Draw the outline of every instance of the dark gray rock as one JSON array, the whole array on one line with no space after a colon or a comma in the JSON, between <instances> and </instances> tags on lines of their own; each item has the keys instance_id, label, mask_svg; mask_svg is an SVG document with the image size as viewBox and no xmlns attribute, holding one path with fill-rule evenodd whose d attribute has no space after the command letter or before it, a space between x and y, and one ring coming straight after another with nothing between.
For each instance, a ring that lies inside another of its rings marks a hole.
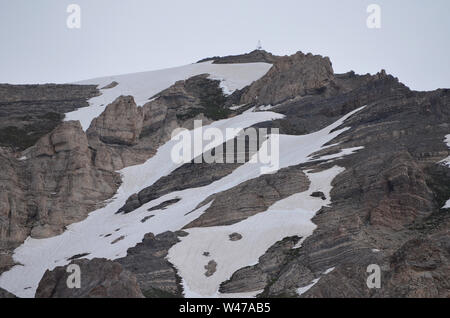
<instances>
[{"instance_id":1,"label":"dark gray rock","mask_svg":"<svg viewBox=\"0 0 450 318\"><path fill-rule=\"evenodd\" d=\"M167 261L168 250L174 245L179 242L178 235L181 233L166 232L155 236L150 233L145 236L143 241L134 247L129 249L126 257L116 260L118 262L135 275L138 283L144 295L150 298L162 298L181 297L182 294L181 280L172 264Z\"/></svg>"},{"instance_id":2,"label":"dark gray rock","mask_svg":"<svg viewBox=\"0 0 450 318\"><path fill-rule=\"evenodd\" d=\"M230 241L238 241L242 239L242 235L238 233L233 233L229 235Z\"/></svg>"},{"instance_id":3,"label":"dark gray rock","mask_svg":"<svg viewBox=\"0 0 450 318\"><path fill-rule=\"evenodd\" d=\"M260 257L257 265L243 268L234 273L230 279L222 284L219 291L222 293L238 293L256 291L263 289L276 277L283 265L290 259L294 257L297 251L292 249L300 239L299 237L290 237L278 242L270 248L268 250L264 255ZM309 275L303 274L308 278L314 277L310 274Z\"/></svg>"},{"instance_id":4,"label":"dark gray rock","mask_svg":"<svg viewBox=\"0 0 450 318\"><path fill-rule=\"evenodd\" d=\"M250 53L232 56L204 58L196 63L208 62L206 61L213 61L213 64L228 64L251 63L262 62L272 64L280 57L275 56L272 54L263 50L255 50Z\"/></svg>"},{"instance_id":5,"label":"dark gray rock","mask_svg":"<svg viewBox=\"0 0 450 318\"><path fill-rule=\"evenodd\" d=\"M35 144L41 137L55 129L61 122L64 117L64 113L70 112L82 107L87 107L89 99L100 94L95 85L72 85L68 84L58 85L54 84L38 85L16 85L0 84L0 147L11 147L17 150L23 150Z\"/></svg>"},{"instance_id":6,"label":"dark gray rock","mask_svg":"<svg viewBox=\"0 0 450 318\"><path fill-rule=\"evenodd\" d=\"M215 260L210 260L207 265L206 264L204 268L206 269L205 275L206 277L210 277L213 276L216 271L217 267L217 262L213 261Z\"/></svg>"}]
</instances>

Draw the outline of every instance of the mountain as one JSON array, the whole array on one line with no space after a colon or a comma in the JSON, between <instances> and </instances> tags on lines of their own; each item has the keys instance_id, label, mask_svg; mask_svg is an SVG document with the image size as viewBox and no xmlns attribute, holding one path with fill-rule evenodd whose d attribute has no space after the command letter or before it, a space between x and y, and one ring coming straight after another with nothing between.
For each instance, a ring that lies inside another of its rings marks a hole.
<instances>
[{"instance_id":1,"label":"mountain","mask_svg":"<svg viewBox=\"0 0 450 318\"><path fill-rule=\"evenodd\" d=\"M446 89L424 92L413 91L383 70L374 75L334 74L330 58L299 52L291 56L278 56L258 50L243 55L207 58L196 63L171 69L107 77L67 85L0 85L0 161L3 172L0 182L0 297L128 297L450 297L450 91ZM82 289L69 289L66 284L69 263L81 267ZM188 138L189 153L183 162L174 160L174 149L178 149L180 136ZM371 268L380 268L380 288L370 288ZM211 133L200 148L193 140L201 131ZM255 160L270 150L269 162ZM254 144L250 139L254 131L261 133ZM184 134L174 137L173 132L182 127ZM205 162L208 157L221 158L212 163Z\"/></svg>"}]
</instances>

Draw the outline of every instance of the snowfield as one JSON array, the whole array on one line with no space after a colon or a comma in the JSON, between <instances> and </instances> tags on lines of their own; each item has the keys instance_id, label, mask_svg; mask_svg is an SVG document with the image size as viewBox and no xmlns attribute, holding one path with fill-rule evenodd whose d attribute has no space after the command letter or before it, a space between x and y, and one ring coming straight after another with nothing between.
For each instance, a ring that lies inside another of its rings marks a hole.
<instances>
[{"instance_id":1,"label":"snowfield","mask_svg":"<svg viewBox=\"0 0 450 318\"><path fill-rule=\"evenodd\" d=\"M202 63L192 64L179 67L154 71L106 77L77 82L76 84L93 84L98 86L102 94L89 100L89 106L67 113L65 119L66 121L75 120L79 120L85 132L89 127L92 120L101 114L108 104L112 103L115 99L122 95L127 96L133 96L137 105L142 106L150 101L153 96L170 87L178 81L187 79L194 76L202 74L209 74L209 78L221 81L221 87L227 96L236 90L241 89L264 76L272 66L272 64L264 63L220 64L214 64L210 61ZM100 89L115 81L119 84L115 87L107 89Z\"/></svg>"}]
</instances>

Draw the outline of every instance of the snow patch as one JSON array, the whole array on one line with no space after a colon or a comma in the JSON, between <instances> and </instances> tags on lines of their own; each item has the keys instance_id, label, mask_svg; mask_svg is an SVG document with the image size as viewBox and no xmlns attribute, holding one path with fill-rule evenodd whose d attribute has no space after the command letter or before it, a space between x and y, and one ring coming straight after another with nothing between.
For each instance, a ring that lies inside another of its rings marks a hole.
<instances>
[{"instance_id":1,"label":"snow patch","mask_svg":"<svg viewBox=\"0 0 450 318\"><path fill-rule=\"evenodd\" d=\"M241 105L238 105L229 107L231 111L232 110L237 110L245 106L245 104Z\"/></svg>"}]
</instances>

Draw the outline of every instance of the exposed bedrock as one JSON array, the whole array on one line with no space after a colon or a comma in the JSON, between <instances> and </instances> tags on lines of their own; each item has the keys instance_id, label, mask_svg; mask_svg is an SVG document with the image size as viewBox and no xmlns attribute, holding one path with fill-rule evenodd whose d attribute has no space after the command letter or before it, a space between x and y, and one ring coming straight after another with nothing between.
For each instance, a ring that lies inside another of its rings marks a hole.
<instances>
[{"instance_id":1,"label":"exposed bedrock","mask_svg":"<svg viewBox=\"0 0 450 318\"><path fill-rule=\"evenodd\" d=\"M267 251L264 255L259 258L257 265L246 267L241 269L234 273L232 277L227 281L222 283L219 290L222 293L238 293L244 291L249 292L262 290L275 278L282 266L295 256L298 250L292 250L301 238L297 237L288 237L276 243L271 247ZM304 275L310 279L314 278L312 274L305 271Z\"/></svg>"},{"instance_id":2,"label":"exposed bedrock","mask_svg":"<svg viewBox=\"0 0 450 318\"><path fill-rule=\"evenodd\" d=\"M185 226L185 228L217 226L234 224L246 219L258 213L266 211L273 203L288 197L293 194L306 191L309 187L310 182L303 172L295 167L290 167L279 171L275 174L263 175L257 178L246 181L228 190L212 195L206 199L199 205L202 206L213 201L210 207L197 219Z\"/></svg>"},{"instance_id":3,"label":"exposed bedrock","mask_svg":"<svg viewBox=\"0 0 450 318\"><path fill-rule=\"evenodd\" d=\"M108 106L101 115L93 120L87 132L89 134L95 134L99 136L100 140L107 144L132 145L136 144L141 133L143 125L143 113L142 108L137 107L132 96L121 96Z\"/></svg>"},{"instance_id":4,"label":"exposed bedrock","mask_svg":"<svg viewBox=\"0 0 450 318\"><path fill-rule=\"evenodd\" d=\"M247 92L242 95L240 102L242 104L255 103L259 105L276 105L291 98L307 95L323 93L334 78L332 66L329 58L310 54L305 54L299 52L291 56L278 57L272 67L265 76L253 83L249 88Z\"/></svg>"},{"instance_id":5,"label":"exposed bedrock","mask_svg":"<svg viewBox=\"0 0 450 318\"><path fill-rule=\"evenodd\" d=\"M127 251L127 256L117 260L123 267L135 275L139 286L146 298L157 298L162 297L166 298L177 297L182 297L181 279L177 274L176 270L171 263L166 260L168 254L168 250L174 245L180 241L178 236L188 234L181 232L174 233L172 232L166 232L156 236L150 233L145 236L142 242Z\"/></svg>"},{"instance_id":6,"label":"exposed bedrock","mask_svg":"<svg viewBox=\"0 0 450 318\"><path fill-rule=\"evenodd\" d=\"M131 273L123 268L119 263L110 261L105 259L96 259L90 260L82 259L71 262L79 266L80 280L80 288L69 288L67 281L73 282L75 272L71 269L67 270L70 265L58 267L51 271L47 270L40 282L36 294L36 298L142 298L144 297L139 287L135 276Z\"/></svg>"}]
</instances>

